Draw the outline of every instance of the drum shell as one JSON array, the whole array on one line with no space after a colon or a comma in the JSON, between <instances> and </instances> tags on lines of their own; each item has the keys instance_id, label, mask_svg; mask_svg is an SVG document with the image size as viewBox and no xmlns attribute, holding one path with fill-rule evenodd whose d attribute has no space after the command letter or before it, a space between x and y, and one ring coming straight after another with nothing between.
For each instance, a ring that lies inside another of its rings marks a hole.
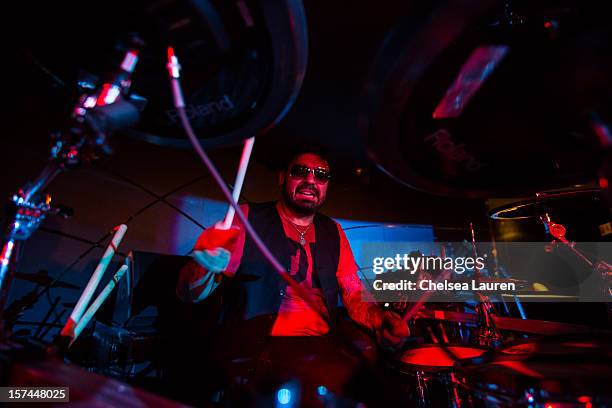
<instances>
[{"instance_id":1,"label":"drum shell","mask_svg":"<svg viewBox=\"0 0 612 408\"><path fill-rule=\"evenodd\" d=\"M397 354L390 364L390 368L405 386L406 391L411 394L411 400L416 402L418 407L455 407L468 406L467 394L457 386L454 370L454 364L450 358L446 356L441 346L437 344L425 344L418 346L412 347ZM459 355L479 355L471 360L475 361L482 358L490 352L488 348L477 346L471 346L455 344L449 344L445 346ZM408 363L401 359L412 361Z\"/></svg>"}]
</instances>

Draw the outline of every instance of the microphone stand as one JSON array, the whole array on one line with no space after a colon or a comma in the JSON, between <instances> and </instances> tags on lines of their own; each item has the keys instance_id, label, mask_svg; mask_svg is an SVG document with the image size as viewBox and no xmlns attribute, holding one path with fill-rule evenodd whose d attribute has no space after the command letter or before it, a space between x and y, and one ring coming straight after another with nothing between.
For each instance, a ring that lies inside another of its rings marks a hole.
<instances>
[{"instance_id":1,"label":"microphone stand","mask_svg":"<svg viewBox=\"0 0 612 408\"><path fill-rule=\"evenodd\" d=\"M18 258L20 244L31 236L48 215L62 215L62 208L51 206L51 195L41 195L42 191L62 172L78 166L82 163L96 160L98 152L111 153L107 141L110 132L135 124L139 119L144 100L140 98L130 98L127 94L130 84L129 78L136 64L138 52L133 48L126 52L120 68L112 80L105 83L100 92L92 92L96 86L88 83L81 87L81 95L72 112L69 130L52 135L54 143L51 149L49 161L34 181L27 183L14 194L9 203L8 220L0 254L0 338L7 336L3 316ZM113 91L109 97L109 90Z\"/></svg>"}]
</instances>

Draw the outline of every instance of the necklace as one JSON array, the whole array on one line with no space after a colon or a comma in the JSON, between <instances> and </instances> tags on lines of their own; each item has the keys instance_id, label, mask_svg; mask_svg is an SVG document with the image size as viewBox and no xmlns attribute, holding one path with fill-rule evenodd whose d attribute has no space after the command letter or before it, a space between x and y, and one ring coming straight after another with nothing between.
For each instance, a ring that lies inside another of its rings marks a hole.
<instances>
[{"instance_id":1,"label":"necklace","mask_svg":"<svg viewBox=\"0 0 612 408\"><path fill-rule=\"evenodd\" d=\"M283 214L283 218L288 221L293 228L297 231L300 236L300 242L301 246L306 244L305 235L309 230L312 224L311 222L303 231L299 229L297 225L292 221L285 216Z\"/></svg>"}]
</instances>

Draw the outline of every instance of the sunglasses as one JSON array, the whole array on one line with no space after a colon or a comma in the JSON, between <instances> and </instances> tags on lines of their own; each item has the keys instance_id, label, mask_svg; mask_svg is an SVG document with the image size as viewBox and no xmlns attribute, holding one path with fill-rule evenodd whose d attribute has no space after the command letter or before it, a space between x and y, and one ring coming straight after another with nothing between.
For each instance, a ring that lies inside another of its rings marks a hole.
<instances>
[{"instance_id":1,"label":"sunglasses","mask_svg":"<svg viewBox=\"0 0 612 408\"><path fill-rule=\"evenodd\" d=\"M315 181L322 183L327 183L331 176L330 171L320 167L314 168L310 168L306 166L302 165L293 165L289 171L289 175L293 178L300 179L304 179L308 177L308 174L312 173L314 177Z\"/></svg>"}]
</instances>

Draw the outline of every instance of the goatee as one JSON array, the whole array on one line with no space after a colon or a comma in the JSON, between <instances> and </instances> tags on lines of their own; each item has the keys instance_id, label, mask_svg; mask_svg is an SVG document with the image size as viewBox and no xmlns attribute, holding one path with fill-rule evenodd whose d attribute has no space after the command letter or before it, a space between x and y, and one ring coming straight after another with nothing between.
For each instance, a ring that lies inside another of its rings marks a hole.
<instances>
[{"instance_id":1,"label":"goatee","mask_svg":"<svg viewBox=\"0 0 612 408\"><path fill-rule=\"evenodd\" d=\"M314 215L318 210L321 206L321 203L308 203L302 204L294 200L290 195L286 188L286 184L284 182L281 188L282 192L282 196L283 202L286 206L297 214L301 215L306 216Z\"/></svg>"}]
</instances>

